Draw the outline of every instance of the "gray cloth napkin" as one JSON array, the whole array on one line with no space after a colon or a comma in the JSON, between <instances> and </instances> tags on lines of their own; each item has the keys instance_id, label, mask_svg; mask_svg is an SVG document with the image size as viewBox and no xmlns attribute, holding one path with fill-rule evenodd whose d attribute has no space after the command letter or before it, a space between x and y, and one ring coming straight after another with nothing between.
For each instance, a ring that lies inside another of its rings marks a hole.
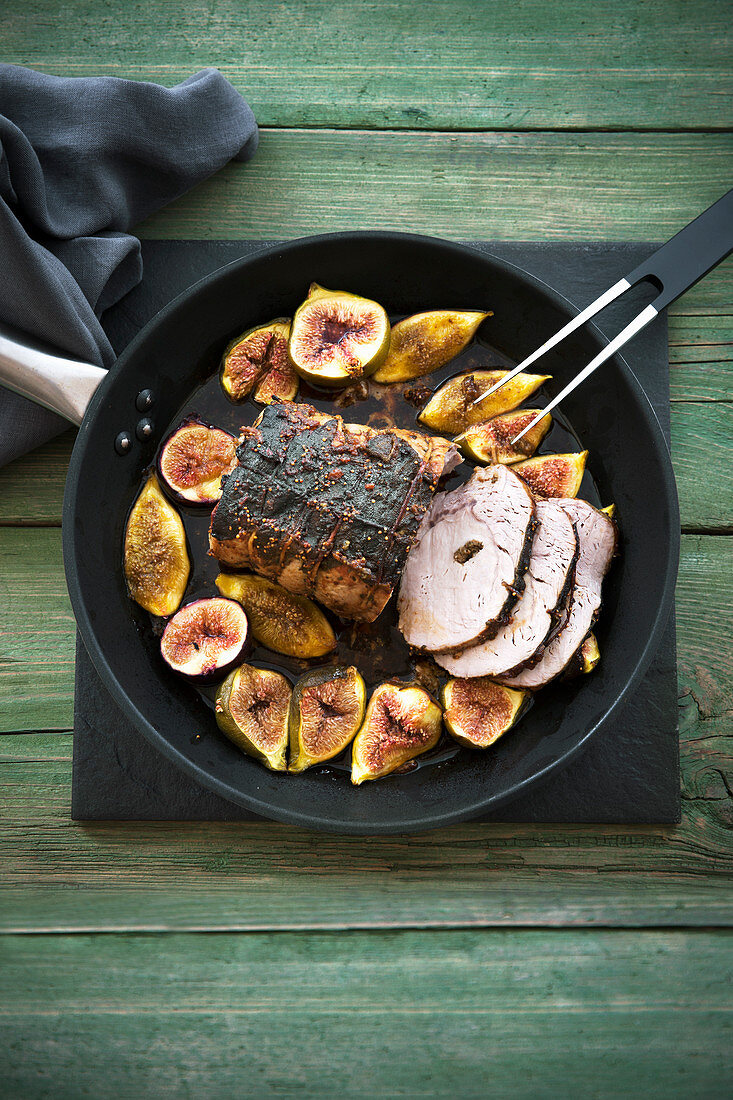
<instances>
[{"instance_id":1,"label":"gray cloth napkin","mask_svg":"<svg viewBox=\"0 0 733 1100\"><path fill-rule=\"evenodd\" d=\"M142 279L139 241L128 233L131 227L221 168L229 159L246 160L257 150L257 124L249 105L216 69L205 69L172 88L115 78L58 78L13 65L0 64L0 320L51 344L74 357L109 368L114 354L98 317ZM69 427L64 420L0 386L0 466Z\"/></svg>"}]
</instances>

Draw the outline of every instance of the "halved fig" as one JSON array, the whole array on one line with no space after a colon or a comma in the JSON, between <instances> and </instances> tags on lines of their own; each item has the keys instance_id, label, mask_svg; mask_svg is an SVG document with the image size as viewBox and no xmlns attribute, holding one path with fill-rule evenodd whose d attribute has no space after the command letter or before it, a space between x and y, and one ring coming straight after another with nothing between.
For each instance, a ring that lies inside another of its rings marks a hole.
<instances>
[{"instance_id":1,"label":"halved fig","mask_svg":"<svg viewBox=\"0 0 733 1100\"><path fill-rule=\"evenodd\" d=\"M468 679L460 678L450 679L443 688L444 721L449 732L460 743L472 748L488 748L515 723L527 693L507 688L495 683L486 677Z\"/></svg>"},{"instance_id":2,"label":"halved fig","mask_svg":"<svg viewBox=\"0 0 733 1100\"><path fill-rule=\"evenodd\" d=\"M505 464L513 464L528 456L533 454L551 427L552 421L551 413L545 416L516 443L513 443L514 437L527 426L541 410L531 409L502 414L489 421L471 427L454 439L465 456L485 465L498 463Z\"/></svg>"},{"instance_id":3,"label":"halved fig","mask_svg":"<svg viewBox=\"0 0 733 1100\"><path fill-rule=\"evenodd\" d=\"M289 715L290 743L289 772L301 772L313 765L325 762L337 755L350 743L362 723L366 696L365 683L355 666L343 667L330 667L313 670L299 679L294 688Z\"/></svg>"},{"instance_id":4,"label":"halved fig","mask_svg":"<svg viewBox=\"0 0 733 1100\"><path fill-rule=\"evenodd\" d=\"M352 749L352 763L351 780L355 785L387 775L437 744L442 732L442 709L427 692L418 686L384 683L375 690L368 704L363 723L356 736Z\"/></svg>"},{"instance_id":5,"label":"halved fig","mask_svg":"<svg viewBox=\"0 0 733 1100\"><path fill-rule=\"evenodd\" d=\"M262 577L248 574L220 574L216 580L217 587L223 596L236 600L245 608L252 633L259 642L275 652L304 659L324 656L336 647L336 639L333 629L323 613L310 599L292 593L275 583Z\"/></svg>"},{"instance_id":6,"label":"halved fig","mask_svg":"<svg viewBox=\"0 0 733 1100\"><path fill-rule=\"evenodd\" d=\"M252 391L255 400L264 404L277 400L293 400L297 393L299 381L288 360L287 345L290 329L290 319L279 318L267 324L250 329L227 347L222 361L221 384L230 399L236 402L244 400Z\"/></svg>"},{"instance_id":7,"label":"halved fig","mask_svg":"<svg viewBox=\"0 0 733 1100\"><path fill-rule=\"evenodd\" d=\"M588 674L593 671L600 661L600 652L596 636L591 632L586 638L580 648L581 670L582 674Z\"/></svg>"},{"instance_id":8,"label":"halved fig","mask_svg":"<svg viewBox=\"0 0 733 1100\"><path fill-rule=\"evenodd\" d=\"M591 631L586 637L576 652L570 660L563 675L563 679L572 679L591 673L600 661L600 652L597 639Z\"/></svg>"},{"instance_id":9,"label":"halved fig","mask_svg":"<svg viewBox=\"0 0 733 1100\"><path fill-rule=\"evenodd\" d=\"M467 346L481 323L491 314L486 312L439 310L413 315L398 322L392 327L388 354L385 361L373 376L375 381L381 383L401 382L426 375L449 362Z\"/></svg>"},{"instance_id":10,"label":"halved fig","mask_svg":"<svg viewBox=\"0 0 733 1100\"><path fill-rule=\"evenodd\" d=\"M288 718L292 689L285 677L274 671L243 664L231 672L218 689L215 704L216 721L223 733L242 750L275 771L285 771L288 740Z\"/></svg>"},{"instance_id":11,"label":"halved fig","mask_svg":"<svg viewBox=\"0 0 733 1100\"><path fill-rule=\"evenodd\" d=\"M464 431L469 427L516 408L542 385L550 376L521 373L484 400L473 403L484 393L509 372L504 370L479 370L458 376L450 380L438 389L419 416L419 420L433 430L454 435Z\"/></svg>"},{"instance_id":12,"label":"halved fig","mask_svg":"<svg viewBox=\"0 0 733 1100\"><path fill-rule=\"evenodd\" d=\"M518 463L512 468L527 484L535 496L542 498L573 498L577 496L583 477L588 451L570 454L551 454L541 455Z\"/></svg>"},{"instance_id":13,"label":"halved fig","mask_svg":"<svg viewBox=\"0 0 733 1100\"><path fill-rule=\"evenodd\" d=\"M162 636L160 646L162 656L171 669L190 678L210 679L223 674L243 657L249 643L249 632L247 616L242 607L235 601L219 597L198 599L184 606L168 622Z\"/></svg>"},{"instance_id":14,"label":"halved fig","mask_svg":"<svg viewBox=\"0 0 733 1100\"><path fill-rule=\"evenodd\" d=\"M210 426L195 417L189 417L169 436L162 446L158 460L159 476L168 490L176 499L189 504L213 505L222 495L221 477L232 471L236 463L236 439L226 431Z\"/></svg>"},{"instance_id":15,"label":"halved fig","mask_svg":"<svg viewBox=\"0 0 733 1100\"><path fill-rule=\"evenodd\" d=\"M307 300L297 309L293 319L288 346L288 354L291 364L299 375L314 385L332 388L344 387L377 370L384 361L389 347L390 333L389 319L383 307L374 301L343 291L330 291L312 283Z\"/></svg>"},{"instance_id":16,"label":"halved fig","mask_svg":"<svg viewBox=\"0 0 733 1100\"><path fill-rule=\"evenodd\" d=\"M183 599L190 571L184 527L179 514L164 496L155 473L151 473L132 508L126 525L123 562L125 578L131 598L154 616L168 616L174 613Z\"/></svg>"}]
</instances>

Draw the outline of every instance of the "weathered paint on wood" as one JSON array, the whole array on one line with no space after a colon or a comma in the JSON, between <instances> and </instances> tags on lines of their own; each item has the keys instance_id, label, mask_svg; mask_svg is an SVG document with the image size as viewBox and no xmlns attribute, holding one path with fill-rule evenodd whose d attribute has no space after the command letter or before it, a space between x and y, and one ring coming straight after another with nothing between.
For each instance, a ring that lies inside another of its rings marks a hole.
<instances>
[{"instance_id":1,"label":"weathered paint on wood","mask_svg":"<svg viewBox=\"0 0 733 1100\"><path fill-rule=\"evenodd\" d=\"M248 164L232 164L139 226L140 235L152 238L255 238L288 237L351 229L411 230L458 239L665 240L729 189L733 149L733 134L466 133L452 134L352 131L302 131L287 129L263 131L258 155Z\"/></svg>"},{"instance_id":2,"label":"weathered paint on wood","mask_svg":"<svg viewBox=\"0 0 733 1100\"><path fill-rule=\"evenodd\" d=\"M12 930L218 928L264 929L279 928L407 927L599 923L613 925L725 924L730 922L731 830L733 823L733 682L729 641L733 628L733 539L685 535L677 603L678 618L683 818L678 828L613 826L466 825L418 837L332 838L282 826L211 823L106 823L81 826L70 823L70 734L8 735L2 739L0 765L0 845L6 854L1 927ZM55 699L41 718L64 717L70 702L70 679L66 696ZM716 592L717 614L707 613L711 589Z\"/></svg>"},{"instance_id":3,"label":"weathered paint on wood","mask_svg":"<svg viewBox=\"0 0 733 1100\"><path fill-rule=\"evenodd\" d=\"M26 0L3 14L2 58L66 76L111 74L172 84L205 66L217 66L250 101L262 126L354 127L423 130L480 129L712 129L730 127L730 10L714 0L618 0L612 7L571 0L556 4L533 0L507 5L460 0L440 0L416 5L394 0L333 4L320 0L278 5L269 0L190 0L185 6L162 0L123 5L84 0Z\"/></svg>"},{"instance_id":4,"label":"weathered paint on wood","mask_svg":"<svg viewBox=\"0 0 733 1100\"><path fill-rule=\"evenodd\" d=\"M0 1011L5 1085L10 1095L57 1100L104 1095L133 1100L142 1095L224 1097L455 1097L511 1096L543 1100L574 1094L599 1097L678 1096L705 1098L723 1095L731 1068L730 938L721 932L585 933L495 931L491 933L404 933L316 935L38 937L0 940L8 987Z\"/></svg>"},{"instance_id":5,"label":"weathered paint on wood","mask_svg":"<svg viewBox=\"0 0 733 1100\"><path fill-rule=\"evenodd\" d=\"M0 840L4 854L3 904L0 908L0 931L267 930L520 926L575 927L594 925L618 927L731 925L730 884L733 865L730 843L733 803L720 777L731 771L731 720L718 721L687 729L683 766L685 793L682 823L677 827L466 824L418 836L361 838L335 837L268 823L73 823L69 820L71 735L17 735L3 738L18 759L0 764ZM711 736L700 757L699 731L707 728Z\"/></svg>"},{"instance_id":6,"label":"weathered paint on wood","mask_svg":"<svg viewBox=\"0 0 733 1100\"><path fill-rule=\"evenodd\" d=\"M3 609L0 636L0 731L45 728L69 728L72 723L75 624L68 597L63 571L59 528L4 528L0 533L0 605Z\"/></svg>"}]
</instances>

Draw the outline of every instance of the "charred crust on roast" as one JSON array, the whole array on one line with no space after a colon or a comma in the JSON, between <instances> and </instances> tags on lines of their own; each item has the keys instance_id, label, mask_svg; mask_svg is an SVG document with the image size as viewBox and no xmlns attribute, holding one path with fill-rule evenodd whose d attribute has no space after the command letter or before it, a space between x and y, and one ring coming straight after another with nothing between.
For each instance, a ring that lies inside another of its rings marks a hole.
<instances>
[{"instance_id":1,"label":"charred crust on roast","mask_svg":"<svg viewBox=\"0 0 733 1100\"><path fill-rule=\"evenodd\" d=\"M249 567L276 580L289 565L294 565L305 591L312 591L323 565L352 569L355 581L382 589L380 597L398 581L421 519L432 498L441 470L429 463L438 452L434 438L418 435L424 446L411 442L408 433L345 424L340 416L319 413L310 405L274 404L265 407L257 427L243 429L237 453L238 463L228 480L210 523L211 552L229 565Z\"/></svg>"}]
</instances>

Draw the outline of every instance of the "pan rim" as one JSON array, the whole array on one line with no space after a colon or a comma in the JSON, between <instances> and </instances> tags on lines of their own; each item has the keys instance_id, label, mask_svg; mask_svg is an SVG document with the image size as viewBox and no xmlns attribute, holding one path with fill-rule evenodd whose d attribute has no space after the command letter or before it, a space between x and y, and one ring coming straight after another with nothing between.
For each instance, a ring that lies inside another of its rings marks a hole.
<instances>
[{"instance_id":1,"label":"pan rim","mask_svg":"<svg viewBox=\"0 0 733 1100\"><path fill-rule=\"evenodd\" d=\"M601 717L569 748L546 765L501 792L451 810L386 822L340 820L273 804L229 785L186 756L161 734L131 700L115 676L96 637L84 599L75 546L73 519L76 505L76 488L88 437L97 413L114 378L147 339L148 333L192 299L205 287L269 255L282 256L314 245L340 241L380 240L440 248L489 262L498 273L507 272L543 296L569 319L579 311L569 299L523 268L490 253L480 252L470 244L419 234L375 230L320 234L267 245L247 256L234 260L201 278L161 309L130 342L93 396L75 442L68 470L62 513L62 535L65 573L72 605L84 645L99 676L121 710L156 748L194 779L227 800L270 819L307 828L350 835L384 835L420 832L466 821L511 802L528 789L538 786L568 765L609 721L639 682L650 663L671 612L681 545L679 506L669 448L655 412L635 373L622 356L616 355L612 360L634 392L645 423L662 455L663 493L673 534L667 548L663 582L652 628L631 675ZM610 342L595 324L586 326L601 346Z\"/></svg>"}]
</instances>

